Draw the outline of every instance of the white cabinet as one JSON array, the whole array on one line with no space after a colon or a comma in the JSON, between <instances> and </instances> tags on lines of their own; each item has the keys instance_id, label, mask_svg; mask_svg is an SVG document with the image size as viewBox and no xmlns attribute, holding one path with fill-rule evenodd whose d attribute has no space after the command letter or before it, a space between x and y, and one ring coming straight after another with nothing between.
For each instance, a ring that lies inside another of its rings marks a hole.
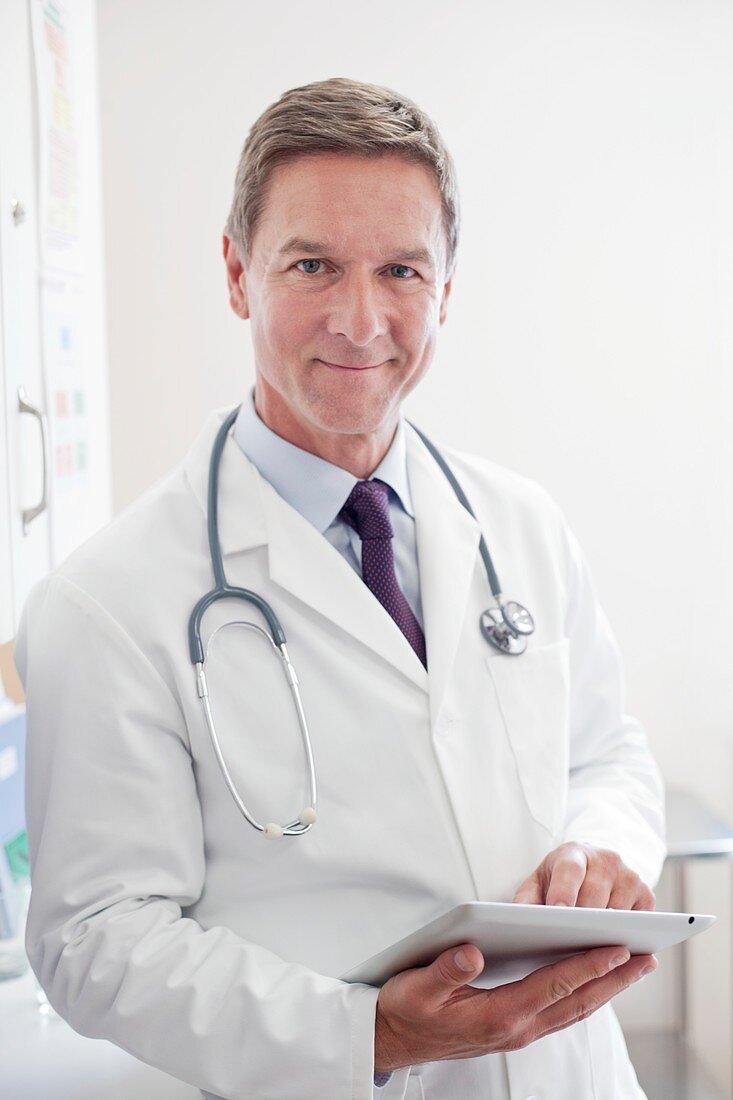
<instances>
[{"instance_id":1,"label":"white cabinet","mask_svg":"<svg viewBox=\"0 0 733 1100\"><path fill-rule=\"evenodd\" d=\"M101 188L96 63L95 9L92 0L69 0L63 5L45 5L39 0L2 0L0 7L0 419L0 644L14 635L25 598L33 583L111 517L111 497L101 227Z\"/></svg>"},{"instance_id":2,"label":"white cabinet","mask_svg":"<svg viewBox=\"0 0 733 1100\"><path fill-rule=\"evenodd\" d=\"M0 642L14 633L19 606L35 577L48 570L51 558L48 509L41 512L24 528L22 515L41 501L43 486L43 450L39 419L19 410L19 391L23 386L29 403L45 411L41 352L39 294L38 227L34 143L34 106L29 16L23 0L4 0L0 8L0 271L3 383L2 392L3 468L2 511L3 532L2 563L2 611L0 615Z\"/></svg>"}]
</instances>

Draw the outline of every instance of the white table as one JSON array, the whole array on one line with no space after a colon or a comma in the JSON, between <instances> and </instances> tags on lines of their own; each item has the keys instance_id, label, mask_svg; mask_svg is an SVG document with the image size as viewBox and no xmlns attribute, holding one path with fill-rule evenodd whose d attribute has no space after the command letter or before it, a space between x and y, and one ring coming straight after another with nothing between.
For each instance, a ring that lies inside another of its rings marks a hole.
<instances>
[{"instance_id":1,"label":"white table","mask_svg":"<svg viewBox=\"0 0 733 1100\"><path fill-rule=\"evenodd\" d=\"M48 1006L45 1014L40 1011L35 977L30 970L20 977L0 981L0 1100L142 1100L202 1100L199 1090L141 1062L112 1043L79 1035Z\"/></svg>"},{"instance_id":2,"label":"white table","mask_svg":"<svg viewBox=\"0 0 733 1100\"><path fill-rule=\"evenodd\" d=\"M641 1084L647 1093L648 1100L725 1100L699 1064L688 1043L688 945L684 942L680 947L679 1017L681 1022L680 1033L668 1032L627 1034L629 1049ZM717 818L697 797L687 790L671 788L667 792L667 830L668 860L676 871L676 909L681 912L690 911L686 872L688 860L717 858L731 860L733 856L733 826Z\"/></svg>"}]
</instances>

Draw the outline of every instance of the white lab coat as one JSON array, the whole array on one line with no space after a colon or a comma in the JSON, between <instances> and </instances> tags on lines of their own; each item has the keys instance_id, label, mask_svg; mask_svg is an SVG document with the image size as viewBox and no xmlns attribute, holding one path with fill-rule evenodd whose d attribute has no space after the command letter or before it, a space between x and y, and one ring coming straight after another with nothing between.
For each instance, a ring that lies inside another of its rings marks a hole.
<instances>
[{"instance_id":1,"label":"white lab coat","mask_svg":"<svg viewBox=\"0 0 733 1100\"><path fill-rule=\"evenodd\" d=\"M478 550L479 530L412 429L408 427L408 470L414 505L429 676L394 622L339 553L265 482L231 438L222 457L219 526L228 581L263 594L280 617L301 683L319 780L319 820L307 836L270 842L244 822L225 787L208 736L187 649L187 619L197 599L213 585L205 522L208 457L225 409L212 413L185 461L68 558L28 599L15 653L28 701L27 816L34 885L27 929L28 957L53 1006L79 1033L104 1038L214 1096L245 1100L494 1100L498 1064L511 1100L631 1100L642 1096L610 1005L583 1022L513 1053L422 1065L397 1071L385 1089L372 1091L375 989L340 982L337 975L446 910L465 900L507 900L548 851L569 838L615 849L652 886L663 863L663 803L659 776L638 723L624 716L619 656L576 544L544 490L488 461L445 450L478 516L507 594L528 605L538 624L526 653L516 660L490 649L477 626L490 594ZM304 755L283 672L265 640L236 626L217 635L218 664L208 673L214 716L230 770L259 820L290 821L308 801ZM225 620L258 617L246 604L217 604L204 618L204 640Z\"/></svg>"}]
</instances>

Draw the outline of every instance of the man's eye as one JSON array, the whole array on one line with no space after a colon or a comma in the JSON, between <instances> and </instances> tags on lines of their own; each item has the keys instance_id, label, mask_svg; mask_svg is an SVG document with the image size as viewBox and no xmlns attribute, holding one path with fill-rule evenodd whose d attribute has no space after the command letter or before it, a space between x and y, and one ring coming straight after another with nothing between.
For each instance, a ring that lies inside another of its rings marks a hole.
<instances>
[{"instance_id":1,"label":"man's eye","mask_svg":"<svg viewBox=\"0 0 733 1100\"><path fill-rule=\"evenodd\" d=\"M404 280L408 277L404 274L411 271L414 276L418 273L415 270L405 265L398 264L396 265L392 265L389 270L394 273L396 272L396 278Z\"/></svg>"},{"instance_id":2,"label":"man's eye","mask_svg":"<svg viewBox=\"0 0 733 1100\"><path fill-rule=\"evenodd\" d=\"M323 261L316 259L305 259L296 263L295 266L306 274L313 275L318 274L320 269L323 265ZM398 264L390 266L389 271L393 273L398 280L406 281L418 274L415 270L405 265Z\"/></svg>"},{"instance_id":3,"label":"man's eye","mask_svg":"<svg viewBox=\"0 0 733 1100\"><path fill-rule=\"evenodd\" d=\"M317 265L314 267L312 266L305 268L304 273L309 274L316 274L318 266L321 265L322 261L315 259L305 259L297 263L296 266L302 270L301 265Z\"/></svg>"}]
</instances>

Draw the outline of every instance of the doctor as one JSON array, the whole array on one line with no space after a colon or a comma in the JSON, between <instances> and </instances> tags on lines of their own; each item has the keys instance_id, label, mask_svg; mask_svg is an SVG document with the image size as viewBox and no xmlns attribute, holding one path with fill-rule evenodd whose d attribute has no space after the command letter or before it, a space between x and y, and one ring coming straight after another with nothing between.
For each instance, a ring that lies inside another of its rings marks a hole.
<instances>
[{"instance_id":1,"label":"doctor","mask_svg":"<svg viewBox=\"0 0 733 1100\"><path fill-rule=\"evenodd\" d=\"M472 899L649 909L664 853L661 783L638 722L624 716L620 660L580 551L556 506L538 486L480 457L443 450L476 514L469 515L400 407L429 367L448 304L459 230L453 162L433 124L414 104L386 89L336 78L289 91L256 121L244 147L223 246L231 308L251 326L257 376L222 447L217 527L227 583L262 595L281 621L300 683L318 781L317 819L303 835L269 839L247 822L231 797L207 729L186 639L190 610L213 583L207 532L207 486L212 445L229 408L211 413L185 461L39 583L28 598L15 653L28 703L27 812L34 885L26 939L31 963L53 1006L82 1034L105 1038L213 1096L239 1100L637 1100L642 1096L609 1000L656 963L606 947L488 993L468 986L482 966L476 948L450 949L429 967L400 974L380 991L338 980L349 968L457 903ZM266 623L254 607L222 599L201 620L212 714L227 769L255 820L287 823L312 802L306 756L283 670L267 639L232 620ZM506 594L528 606L537 625L521 657L491 648L477 624L492 601L478 543L483 531Z\"/></svg>"}]
</instances>

